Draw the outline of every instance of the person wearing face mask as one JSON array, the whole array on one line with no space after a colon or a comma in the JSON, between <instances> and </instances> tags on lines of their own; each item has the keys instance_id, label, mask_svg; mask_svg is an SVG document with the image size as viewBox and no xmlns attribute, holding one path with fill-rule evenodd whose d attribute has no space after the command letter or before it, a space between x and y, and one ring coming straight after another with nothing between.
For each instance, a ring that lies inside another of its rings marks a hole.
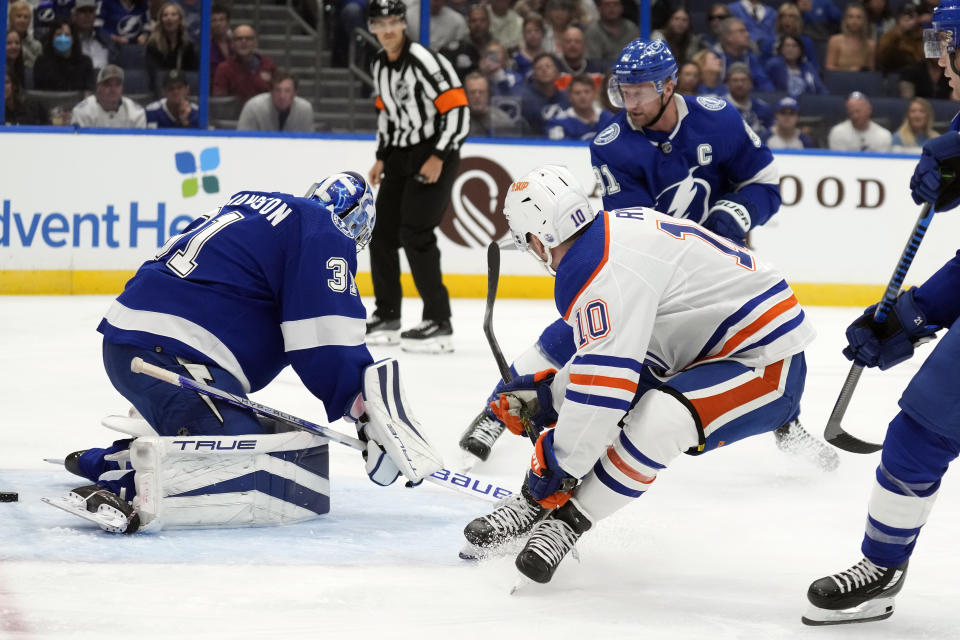
<instances>
[{"instance_id":1,"label":"person wearing face mask","mask_svg":"<svg viewBox=\"0 0 960 640\"><path fill-rule=\"evenodd\" d=\"M80 44L73 36L73 31L69 23L61 22L53 22L44 47L44 52L37 60L34 67L34 88L39 90L58 91L91 91L94 87L94 73L91 59L81 51Z\"/></svg>"}]
</instances>

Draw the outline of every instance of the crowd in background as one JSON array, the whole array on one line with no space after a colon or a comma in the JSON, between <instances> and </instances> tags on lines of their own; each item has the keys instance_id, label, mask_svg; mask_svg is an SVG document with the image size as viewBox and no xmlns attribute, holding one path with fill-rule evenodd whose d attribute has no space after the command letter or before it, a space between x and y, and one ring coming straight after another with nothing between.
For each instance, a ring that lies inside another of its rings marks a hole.
<instances>
[{"instance_id":1,"label":"crowd in background","mask_svg":"<svg viewBox=\"0 0 960 640\"><path fill-rule=\"evenodd\" d=\"M752 0L709 4L709 0L654 0L651 13L651 37L665 40L678 62L677 93L720 97L735 105L751 128L774 149L828 146L832 149L882 151L915 149L947 123L936 119L934 106L955 99L937 62L923 57L922 34L937 0L869 0L864 4L834 0L803 0L769 4ZM198 127L200 122L195 97L200 59L200 0L15 0L9 4L6 47L5 110L6 123L122 127ZM471 136L514 136L588 140L603 128L614 112L606 96L606 73L622 48L639 35L639 5L633 0L489 0L474 5L465 0L430 1L430 47L449 58L464 84L471 109ZM234 97L238 106L238 130L314 131L314 104L297 94L300 80L261 52L253 25L232 24L229 5L214 3L211 13L210 46L211 95ZM347 44L354 28L365 28L365 0L327 0L333 64L346 65ZM847 119L824 131L813 131L803 109L810 96L832 95L845 99ZM49 109L33 98L38 92L78 92L76 107ZM874 103L897 97L897 116L873 117Z\"/></svg>"}]
</instances>

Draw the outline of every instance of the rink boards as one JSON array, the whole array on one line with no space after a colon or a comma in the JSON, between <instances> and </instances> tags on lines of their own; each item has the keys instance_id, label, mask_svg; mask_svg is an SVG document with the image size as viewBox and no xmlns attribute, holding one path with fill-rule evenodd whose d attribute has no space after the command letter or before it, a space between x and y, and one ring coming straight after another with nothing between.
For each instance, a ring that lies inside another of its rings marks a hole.
<instances>
[{"instance_id":1,"label":"rink boards","mask_svg":"<svg viewBox=\"0 0 960 640\"><path fill-rule=\"evenodd\" d=\"M253 189L301 194L320 177L347 168L366 174L375 158L373 136L252 136L214 132L187 135L94 133L65 130L5 128L0 136L0 288L3 294L117 293L139 264L153 255L169 236L180 232L193 218L224 203L237 190ZM874 154L835 154L828 152L786 152L776 154L784 203L780 212L751 238L758 255L779 267L806 304L865 305L879 298L915 222L919 208L911 201L907 185L917 157ZM585 144L490 140L465 143L458 176L438 235L447 287L457 297L483 297L486 285L485 244L506 237L507 225L499 210L511 178L545 162L566 164L602 206ZM920 282L955 252L960 223L954 213L936 217L909 276L908 283ZM553 283L532 260L509 250L503 254L501 297L550 297ZM364 295L371 293L367 254L360 255L358 282ZM405 266L405 292L416 295Z\"/></svg>"}]
</instances>

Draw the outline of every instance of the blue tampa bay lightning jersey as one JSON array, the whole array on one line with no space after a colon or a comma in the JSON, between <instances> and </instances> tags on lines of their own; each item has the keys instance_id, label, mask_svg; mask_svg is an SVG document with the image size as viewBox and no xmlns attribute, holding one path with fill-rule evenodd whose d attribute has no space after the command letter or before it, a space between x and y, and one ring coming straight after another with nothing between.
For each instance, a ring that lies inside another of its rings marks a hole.
<instances>
[{"instance_id":1,"label":"blue tampa bay lightning jersey","mask_svg":"<svg viewBox=\"0 0 960 640\"><path fill-rule=\"evenodd\" d=\"M102 22L101 30L107 34L121 36L133 39L137 38L146 28L149 22L147 12L148 4L144 2L135 2L129 8L118 0L101 0L99 15Z\"/></svg>"},{"instance_id":2,"label":"blue tampa bay lightning jersey","mask_svg":"<svg viewBox=\"0 0 960 640\"><path fill-rule=\"evenodd\" d=\"M170 238L153 259L143 264L108 311L98 328L108 341L155 349L199 363L219 365L236 377L248 393L263 388L289 363L310 391L324 402L329 420L340 419L361 388L362 370L373 361L365 345L365 311L354 282L357 265L355 241L331 222L331 213L320 202L287 194L248 191L235 194L228 203L191 223L182 234Z\"/></svg>"},{"instance_id":3,"label":"blue tampa bay lightning jersey","mask_svg":"<svg viewBox=\"0 0 960 640\"><path fill-rule=\"evenodd\" d=\"M680 120L672 132L635 130L628 121L626 110L617 114L612 123L596 136L590 146L593 169L602 191L604 208L608 210L646 205L668 215L702 222L716 200L730 199L745 205L750 213L752 226L761 225L777 211L780 205L779 178L771 152L746 124L735 107L715 96L674 96Z\"/></svg>"}]
</instances>

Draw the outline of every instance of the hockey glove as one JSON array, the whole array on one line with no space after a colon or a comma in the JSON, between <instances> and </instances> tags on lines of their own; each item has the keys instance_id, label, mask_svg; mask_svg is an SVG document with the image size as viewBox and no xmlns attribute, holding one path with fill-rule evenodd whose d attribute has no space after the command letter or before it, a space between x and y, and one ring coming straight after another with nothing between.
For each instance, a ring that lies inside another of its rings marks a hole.
<instances>
[{"instance_id":1,"label":"hockey glove","mask_svg":"<svg viewBox=\"0 0 960 640\"><path fill-rule=\"evenodd\" d=\"M960 170L960 133L952 131L928 141L923 146L922 154L910 182L911 196L918 205L924 202L934 203L936 212L946 211L956 207L960 202L960 181L956 178Z\"/></svg>"},{"instance_id":2,"label":"hockey glove","mask_svg":"<svg viewBox=\"0 0 960 640\"><path fill-rule=\"evenodd\" d=\"M387 486L393 483L400 475L400 470L379 443L368 436L366 428L369 420L365 413L357 415L363 406L361 397L358 395L350 410L344 415L344 419L355 423L357 429L358 437L365 443L366 447L361 453L365 462L365 471L372 482L381 486Z\"/></svg>"},{"instance_id":3,"label":"hockey glove","mask_svg":"<svg viewBox=\"0 0 960 640\"><path fill-rule=\"evenodd\" d=\"M535 373L520 376L498 388L498 397L489 404L491 412L514 434L524 435L528 425L538 433L555 424L557 420L557 414L553 407L552 392L550 386L557 371L553 369L547 369Z\"/></svg>"},{"instance_id":4,"label":"hockey glove","mask_svg":"<svg viewBox=\"0 0 960 640\"><path fill-rule=\"evenodd\" d=\"M707 229L719 235L734 241L741 245L745 245L747 232L751 229L751 217L747 205L730 199L719 199L711 208L702 224Z\"/></svg>"},{"instance_id":5,"label":"hockey glove","mask_svg":"<svg viewBox=\"0 0 960 640\"><path fill-rule=\"evenodd\" d=\"M531 459L531 468L528 472L527 482L531 496L542 506L549 509L554 509L562 506L570 499L572 490L577 485L577 479L565 472L560 466L556 458L553 448L554 432L551 428L540 435Z\"/></svg>"},{"instance_id":6,"label":"hockey glove","mask_svg":"<svg viewBox=\"0 0 960 640\"><path fill-rule=\"evenodd\" d=\"M896 302L884 321L878 324L874 319L877 304L870 307L845 331L849 345L843 350L843 355L862 367L871 367L878 366L881 370L885 370L911 357L914 351L914 345L928 341L940 327L935 325L928 325L925 316L915 303L912 289L900 294Z\"/></svg>"}]
</instances>

